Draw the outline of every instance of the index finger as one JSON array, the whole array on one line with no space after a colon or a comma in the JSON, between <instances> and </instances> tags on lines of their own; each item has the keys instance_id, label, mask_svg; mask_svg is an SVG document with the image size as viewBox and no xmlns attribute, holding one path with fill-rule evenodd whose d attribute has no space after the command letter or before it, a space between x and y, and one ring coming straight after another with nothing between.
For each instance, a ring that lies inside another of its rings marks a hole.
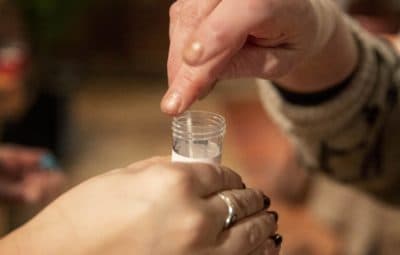
<instances>
[{"instance_id":1,"label":"index finger","mask_svg":"<svg viewBox=\"0 0 400 255\"><path fill-rule=\"evenodd\" d=\"M258 18L249 15L249 11L242 10L239 5L244 3L230 0L224 0L205 18L191 36L192 38L182 56L183 61L172 80L168 91L162 100L161 107L164 112L171 115L176 115L180 114L189 108L191 104L213 85L219 75L229 63L231 58L242 48L246 41L248 33L252 25Z\"/></svg>"},{"instance_id":2,"label":"index finger","mask_svg":"<svg viewBox=\"0 0 400 255\"><path fill-rule=\"evenodd\" d=\"M212 11L222 0L205 0L201 1L195 0L178 0L170 7L170 45L168 59L168 75L169 83L171 84L183 62L182 54L183 54L184 47L192 33L196 30L198 26Z\"/></svg>"}]
</instances>

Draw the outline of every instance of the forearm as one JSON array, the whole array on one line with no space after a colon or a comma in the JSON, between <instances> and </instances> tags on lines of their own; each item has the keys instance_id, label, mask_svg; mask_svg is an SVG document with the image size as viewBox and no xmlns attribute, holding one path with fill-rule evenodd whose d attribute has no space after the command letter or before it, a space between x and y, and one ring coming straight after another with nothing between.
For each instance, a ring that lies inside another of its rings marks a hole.
<instances>
[{"instance_id":1,"label":"forearm","mask_svg":"<svg viewBox=\"0 0 400 255\"><path fill-rule=\"evenodd\" d=\"M308 57L304 62L300 64L288 74L276 80L278 84L287 89L294 92L309 93L325 90L335 85L348 77L355 70L358 60L358 53L355 40L343 17L345 17L337 7L331 3L319 8L320 15L324 16L324 12L328 13L325 16L333 16L324 21L324 18L320 18L322 23L321 26L327 26L325 30L332 31L327 35L323 34L322 37L327 37L327 39L322 39L323 46L313 55ZM321 33L327 33L321 27Z\"/></svg>"}]
</instances>

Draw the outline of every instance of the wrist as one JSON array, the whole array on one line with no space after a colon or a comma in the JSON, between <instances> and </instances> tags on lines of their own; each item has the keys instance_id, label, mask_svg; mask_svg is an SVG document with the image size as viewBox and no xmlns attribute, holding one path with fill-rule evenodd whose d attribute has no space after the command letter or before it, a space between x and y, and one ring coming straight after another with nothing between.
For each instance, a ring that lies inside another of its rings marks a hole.
<instances>
[{"instance_id":1,"label":"wrist","mask_svg":"<svg viewBox=\"0 0 400 255\"><path fill-rule=\"evenodd\" d=\"M289 91L301 93L313 93L329 89L347 78L353 73L357 66L359 54L356 43L351 30L346 23L343 15L339 9L332 4L331 8L326 7L325 12L332 15L329 19L333 20L329 25L329 21L321 21L322 25L320 30L327 26L326 31L332 31L328 34L323 32L316 38L319 38L319 45L315 46L315 53L310 56L286 75L275 80L278 84Z\"/></svg>"}]
</instances>

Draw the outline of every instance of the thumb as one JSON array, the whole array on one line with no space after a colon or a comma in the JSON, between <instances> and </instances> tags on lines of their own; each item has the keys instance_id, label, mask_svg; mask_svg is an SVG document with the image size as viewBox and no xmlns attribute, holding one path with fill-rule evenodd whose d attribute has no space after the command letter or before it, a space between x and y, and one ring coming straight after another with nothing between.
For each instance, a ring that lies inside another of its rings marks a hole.
<instances>
[{"instance_id":1,"label":"thumb","mask_svg":"<svg viewBox=\"0 0 400 255\"><path fill-rule=\"evenodd\" d=\"M170 115L176 115L180 114L189 108L194 102L198 98L212 87L219 75L229 63L232 57L242 48L246 41L248 32L250 28L250 22L246 22L247 18L245 12L238 14L238 6L230 1L222 1L203 21L192 35L190 40L183 53L183 63L180 67L161 103L161 107L164 112Z\"/></svg>"}]
</instances>

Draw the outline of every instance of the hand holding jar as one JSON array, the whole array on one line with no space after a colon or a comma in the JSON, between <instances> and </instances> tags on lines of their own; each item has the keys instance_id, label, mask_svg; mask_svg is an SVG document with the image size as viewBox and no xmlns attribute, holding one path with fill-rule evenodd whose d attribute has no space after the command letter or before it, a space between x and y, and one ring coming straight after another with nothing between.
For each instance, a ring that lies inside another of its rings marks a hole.
<instances>
[{"instance_id":1,"label":"hand holding jar","mask_svg":"<svg viewBox=\"0 0 400 255\"><path fill-rule=\"evenodd\" d=\"M58 254L62 255L117 254L197 255L210 254L216 255L269 254L278 254L282 238L274 232L277 230L277 213L266 211L271 202L261 192L245 188L240 177L232 171L226 168L203 164L170 163L170 159L152 158L131 165L125 168L115 170L87 181L63 195L29 223L0 242L0 254L14 254L16 248L32 255Z\"/></svg>"}]
</instances>

